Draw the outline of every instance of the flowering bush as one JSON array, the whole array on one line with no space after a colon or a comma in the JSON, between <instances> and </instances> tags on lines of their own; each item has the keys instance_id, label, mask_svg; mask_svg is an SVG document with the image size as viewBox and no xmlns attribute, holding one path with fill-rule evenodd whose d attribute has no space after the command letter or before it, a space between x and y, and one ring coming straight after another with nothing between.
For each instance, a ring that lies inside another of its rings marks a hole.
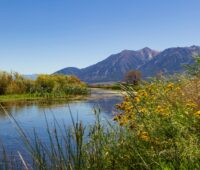
<instances>
[{"instance_id":1,"label":"flowering bush","mask_svg":"<svg viewBox=\"0 0 200 170\"><path fill-rule=\"evenodd\" d=\"M198 89L194 89L193 84L194 82L183 80L172 83L165 80L156 80L150 83L145 83L136 90L134 90L132 86L128 86L124 87L127 93L122 103L117 105L116 108L120 111L115 115L114 120L118 122L120 126L127 128L133 133L136 141L139 141L149 154L153 157L159 155L160 158L165 160L172 161L176 159L181 160L187 159L191 160L200 158L200 150L196 149L200 147L200 119L199 100L196 100L196 97L199 93ZM193 90L186 90L192 86ZM196 91L195 96L192 91Z\"/></svg>"}]
</instances>

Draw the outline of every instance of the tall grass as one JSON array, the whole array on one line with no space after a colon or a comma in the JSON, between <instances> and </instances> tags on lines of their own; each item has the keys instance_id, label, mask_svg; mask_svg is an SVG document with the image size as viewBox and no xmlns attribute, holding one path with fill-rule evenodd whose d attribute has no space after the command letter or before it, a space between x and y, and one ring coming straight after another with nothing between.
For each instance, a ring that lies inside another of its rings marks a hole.
<instances>
[{"instance_id":1,"label":"tall grass","mask_svg":"<svg viewBox=\"0 0 200 170\"><path fill-rule=\"evenodd\" d=\"M92 170L113 169L121 170L128 169L199 169L200 167L199 135L195 131L193 125L189 126L190 122L184 123L179 127L180 123L176 122L178 118L172 117L164 122L160 119L156 119L153 115L151 125L152 126L159 128L158 134L151 134L153 136L145 137L146 134L139 134L136 130L132 129L128 126L120 126L117 124L110 121L102 121L99 111L95 110L95 123L90 125L83 125L81 121L75 121L72 115L72 127L68 127L65 125L60 125L55 118L53 128L50 127L46 118L46 128L49 140L48 139L48 144L41 140L37 133L33 131L33 138L29 138L12 115L5 110L6 113L16 126L23 142L25 150L29 153L29 157L23 155L25 154L18 152L17 156L10 158L4 148L2 155L1 167L5 169L17 169L16 167L23 169L58 169L81 170L90 169ZM153 135L162 135L156 142ZM144 127L148 128L151 126L144 123ZM154 131L149 129L148 133L152 132L157 133ZM166 134L168 138L163 138ZM167 139L171 139L169 144ZM163 141L159 141L162 137ZM147 120L143 117L145 122Z\"/></svg>"},{"instance_id":2,"label":"tall grass","mask_svg":"<svg viewBox=\"0 0 200 170\"><path fill-rule=\"evenodd\" d=\"M22 95L27 96L28 93L30 99L30 97L36 97L34 98L41 97L49 98L56 97L64 97L72 95L83 95L88 94L88 89L86 84L82 82L77 78L72 76L58 75L39 75L36 80L25 79L24 77L17 73L13 72L12 73L0 72L0 93L1 97L3 95L10 96L10 98L14 98L16 94L17 95Z\"/></svg>"}]
</instances>

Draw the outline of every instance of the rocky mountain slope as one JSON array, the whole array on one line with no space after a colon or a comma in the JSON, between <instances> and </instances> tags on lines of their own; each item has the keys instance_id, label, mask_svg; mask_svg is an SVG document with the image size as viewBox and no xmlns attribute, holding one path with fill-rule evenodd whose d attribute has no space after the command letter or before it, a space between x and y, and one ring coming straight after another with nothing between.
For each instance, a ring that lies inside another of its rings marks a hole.
<instances>
[{"instance_id":1,"label":"rocky mountain slope","mask_svg":"<svg viewBox=\"0 0 200 170\"><path fill-rule=\"evenodd\" d=\"M184 71L184 65L195 63L194 62L193 56L200 55L200 47L196 46L192 46L190 47L184 47L170 48L165 50L159 54L154 58L150 61L138 69L142 70L141 71L144 77L150 77L154 76L158 73L161 72L164 74L170 74L179 73Z\"/></svg>"},{"instance_id":2,"label":"rocky mountain slope","mask_svg":"<svg viewBox=\"0 0 200 170\"><path fill-rule=\"evenodd\" d=\"M157 55L160 53L147 47L137 51L127 50L125 50L117 54L114 54L110 56L104 60L93 65L82 69L75 68L71 67L65 68L54 73L55 74L63 74L74 75L78 77L82 80L90 83L97 82L119 81L123 80L124 74L128 71L133 69L137 69L148 62Z\"/></svg>"},{"instance_id":3,"label":"rocky mountain slope","mask_svg":"<svg viewBox=\"0 0 200 170\"><path fill-rule=\"evenodd\" d=\"M185 47L169 48L161 52L156 51L151 49L147 47L137 51L125 50L117 54L113 54L104 60L93 65L82 69L71 67L65 68L58 71L53 74L61 74L74 75L78 77L82 80L89 83L107 82L111 82L122 81L126 73L130 70L134 69L141 70L143 78L154 76L161 71L165 74L170 74L183 71L183 65L192 63L194 62L193 57L195 55L200 55L200 46L192 46L190 47Z\"/></svg>"}]
</instances>

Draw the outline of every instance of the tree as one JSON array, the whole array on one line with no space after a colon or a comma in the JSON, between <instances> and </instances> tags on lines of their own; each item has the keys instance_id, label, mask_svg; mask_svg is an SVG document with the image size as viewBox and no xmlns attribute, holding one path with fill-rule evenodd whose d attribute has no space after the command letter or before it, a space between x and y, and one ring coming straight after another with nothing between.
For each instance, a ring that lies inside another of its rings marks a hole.
<instances>
[{"instance_id":1,"label":"tree","mask_svg":"<svg viewBox=\"0 0 200 170\"><path fill-rule=\"evenodd\" d=\"M186 65L186 70L188 74L193 76L200 77L200 56L195 56L193 57L195 61L195 63L191 65Z\"/></svg>"},{"instance_id":2,"label":"tree","mask_svg":"<svg viewBox=\"0 0 200 170\"><path fill-rule=\"evenodd\" d=\"M125 76L125 82L129 84L131 84L138 85L138 84L141 80L141 72L138 70L130 70L132 71L127 72Z\"/></svg>"}]
</instances>

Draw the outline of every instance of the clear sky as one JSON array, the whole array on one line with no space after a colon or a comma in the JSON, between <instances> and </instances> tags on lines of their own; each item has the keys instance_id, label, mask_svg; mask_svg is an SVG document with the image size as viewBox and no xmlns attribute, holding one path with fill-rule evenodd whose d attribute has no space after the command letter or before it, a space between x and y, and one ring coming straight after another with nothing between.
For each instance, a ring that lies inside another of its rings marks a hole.
<instances>
[{"instance_id":1,"label":"clear sky","mask_svg":"<svg viewBox=\"0 0 200 170\"><path fill-rule=\"evenodd\" d=\"M17 71L23 74L38 73L51 73L65 67L74 66L82 68L95 63L105 58L111 54L119 52L124 49L136 50L147 46L153 49L160 50L170 47L181 46L200 45L200 0L0 0L0 70L13 71Z\"/></svg>"}]
</instances>

